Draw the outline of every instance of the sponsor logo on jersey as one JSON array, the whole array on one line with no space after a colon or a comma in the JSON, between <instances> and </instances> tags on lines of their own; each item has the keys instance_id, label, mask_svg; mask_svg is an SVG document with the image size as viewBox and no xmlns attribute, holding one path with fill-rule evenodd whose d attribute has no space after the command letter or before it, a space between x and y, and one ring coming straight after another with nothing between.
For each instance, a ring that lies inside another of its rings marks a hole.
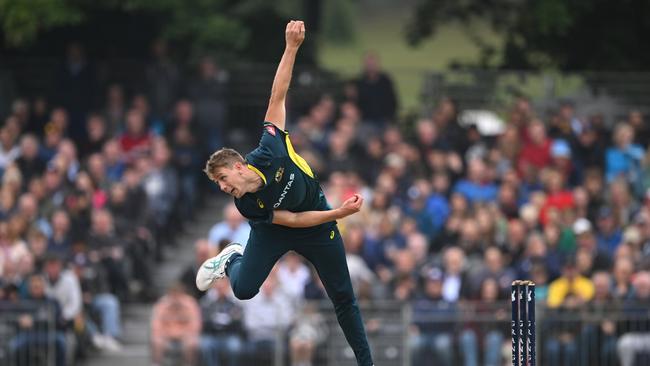
<instances>
[{"instance_id":1,"label":"sponsor logo on jersey","mask_svg":"<svg viewBox=\"0 0 650 366\"><path fill-rule=\"evenodd\" d=\"M284 168L283 167L279 167L275 174L275 178L274 178L276 183L279 183L282 178L284 172Z\"/></svg>"},{"instance_id":2,"label":"sponsor logo on jersey","mask_svg":"<svg viewBox=\"0 0 650 366\"><path fill-rule=\"evenodd\" d=\"M276 132L274 127L272 126L267 125L266 127L265 125L265 128L271 135L276 136Z\"/></svg>"},{"instance_id":3,"label":"sponsor logo on jersey","mask_svg":"<svg viewBox=\"0 0 650 366\"><path fill-rule=\"evenodd\" d=\"M278 200L273 206L273 208L278 208L282 202L284 200L294 181L295 175L293 172L289 177L289 180L285 186Z\"/></svg>"},{"instance_id":4,"label":"sponsor logo on jersey","mask_svg":"<svg viewBox=\"0 0 650 366\"><path fill-rule=\"evenodd\" d=\"M258 198L257 199L257 203L260 208L264 208L265 206L263 202Z\"/></svg>"}]
</instances>

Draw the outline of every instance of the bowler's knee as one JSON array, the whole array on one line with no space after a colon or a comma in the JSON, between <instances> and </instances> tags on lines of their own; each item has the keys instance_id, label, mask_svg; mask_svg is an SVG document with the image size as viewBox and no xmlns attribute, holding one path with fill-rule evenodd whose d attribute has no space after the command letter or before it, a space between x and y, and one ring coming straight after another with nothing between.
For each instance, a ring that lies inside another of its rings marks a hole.
<instances>
[{"instance_id":1,"label":"bowler's knee","mask_svg":"<svg viewBox=\"0 0 650 366\"><path fill-rule=\"evenodd\" d=\"M236 298L240 300L247 300L252 298L258 293L259 289L255 288L256 289L248 288L247 288L243 286L235 286L237 285L233 286L233 293Z\"/></svg>"}]
</instances>

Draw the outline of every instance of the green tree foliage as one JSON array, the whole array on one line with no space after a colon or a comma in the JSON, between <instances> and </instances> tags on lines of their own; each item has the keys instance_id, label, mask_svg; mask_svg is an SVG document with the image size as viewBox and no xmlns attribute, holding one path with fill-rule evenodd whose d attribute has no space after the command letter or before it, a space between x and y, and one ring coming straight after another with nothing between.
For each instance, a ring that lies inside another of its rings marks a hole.
<instances>
[{"instance_id":1,"label":"green tree foliage","mask_svg":"<svg viewBox=\"0 0 650 366\"><path fill-rule=\"evenodd\" d=\"M7 45L16 46L21 46L29 43L35 40L39 32L51 28L64 25L78 24L84 20L84 13L80 7L67 1L53 0L0 0L0 21Z\"/></svg>"},{"instance_id":2,"label":"green tree foliage","mask_svg":"<svg viewBox=\"0 0 650 366\"><path fill-rule=\"evenodd\" d=\"M550 67L568 70L650 70L650 47L646 47L647 37L650 32L650 0L594 0L578 1L556 0L420 0L414 9L406 30L406 37L410 44L415 45L435 33L437 27L444 22L457 21L469 24L478 19L487 21L505 39L502 68L533 69ZM483 50L484 55L494 55L494 49L478 34L472 34L472 38Z\"/></svg>"},{"instance_id":3,"label":"green tree foliage","mask_svg":"<svg viewBox=\"0 0 650 366\"><path fill-rule=\"evenodd\" d=\"M29 47L45 33L63 26L78 26L90 24L98 14L111 13L131 14L136 22L139 16L155 18L159 27L158 31L162 37L186 48L184 53L190 57L212 53L225 57L249 53L254 41L265 40L264 34L269 32L259 29L269 23L282 22L298 9L301 4L298 0L283 0L276 2L261 0L97 0L0 0L0 27L6 45L10 47ZM282 39L282 32L275 38Z\"/></svg>"},{"instance_id":4,"label":"green tree foliage","mask_svg":"<svg viewBox=\"0 0 650 366\"><path fill-rule=\"evenodd\" d=\"M355 36L355 20L357 17L357 6L356 1L346 0L329 0L324 2L323 29L323 33L324 37L333 42L345 43L353 41Z\"/></svg>"}]
</instances>

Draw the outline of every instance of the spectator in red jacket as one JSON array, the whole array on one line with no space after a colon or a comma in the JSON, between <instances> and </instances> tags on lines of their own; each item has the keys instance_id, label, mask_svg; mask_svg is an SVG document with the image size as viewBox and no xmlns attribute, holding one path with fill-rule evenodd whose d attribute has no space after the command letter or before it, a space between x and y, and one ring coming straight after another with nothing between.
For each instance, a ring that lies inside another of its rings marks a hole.
<instances>
[{"instance_id":1,"label":"spectator in red jacket","mask_svg":"<svg viewBox=\"0 0 650 366\"><path fill-rule=\"evenodd\" d=\"M556 210L560 213L568 209L573 209L575 205L573 193L565 188L565 178L559 170L548 170L546 176L546 184L547 195L546 200L540 212L540 220L543 225L546 225L551 219L550 213L552 210Z\"/></svg>"},{"instance_id":2,"label":"spectator in red jacket","mask_svg":"<svg viewBox=\"0 0 650 366\"><path fill-rule=\"evenodd\" d=\"M146 122L142 113L136 110L130 110L127 115L126 120L126 131L120 136L119 140L123 151L130 160L140 155L149 151L151 144L152 137L146 126Z\"/></svg>"},{"instance_id":3,"label":"spectator in red jacket","mask_svg":"<svg viewBox=\"0 0 650 366\"><path fill-rule=\"evenodd\" d=\"M524 143L519 157L518 166L519 172L522 176L529 169L534 169L538 171L550 165L551 161L551 157L550 150L552 141L547 137L546 128L541 120L532 120L528 126L527 133L530 141Z\"/></svg>"}]
</instances>

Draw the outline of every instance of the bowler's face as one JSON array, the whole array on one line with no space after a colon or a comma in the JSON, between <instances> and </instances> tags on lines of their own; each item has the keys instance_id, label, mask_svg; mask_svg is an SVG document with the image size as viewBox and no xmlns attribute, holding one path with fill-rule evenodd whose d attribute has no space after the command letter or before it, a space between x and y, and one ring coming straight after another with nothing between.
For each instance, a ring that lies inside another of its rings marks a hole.
<instances>
[{"instance_id":1,"label":"bowler's face","mask_svg":"<svg viewBox=\"0 0 650 366\"><path fill-rule=\"evenodd\" d=\"M213 176L215 183L217 183L222 191L236 198L241 198L246 193L243 189L244 185L244 181L241 169L243 168L243 164L237 163L231 167L224 167L217 170Z\"/></svg>"}]
</instances>

